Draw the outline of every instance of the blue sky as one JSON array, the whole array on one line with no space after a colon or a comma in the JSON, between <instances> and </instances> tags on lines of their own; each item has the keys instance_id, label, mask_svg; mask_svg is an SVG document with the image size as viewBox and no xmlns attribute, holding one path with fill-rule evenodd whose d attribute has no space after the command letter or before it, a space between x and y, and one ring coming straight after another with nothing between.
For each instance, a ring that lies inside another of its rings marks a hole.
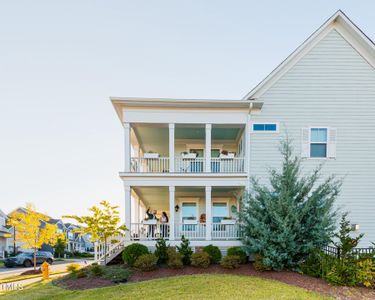
<instances>
[{"instance_id":1,"label":"blue sky","mask_svg":"<svg viewBox=\"0 0 375 300\"><path fill-rule=\"evenodd\" d=\"M122 127L109 101L108 96L125 96L240 99L298 46L329 17L338 9L342 9L370 38L375 39L375 1L322 0L308 1L134 1L78 1L37 1L2 0L0 6L0 207L5 213L27 202L33 202L38 209L56 217L70 213L83 214L88 207L104 199L121 206L122 216L124 207L123 187L117 173L123 168L123 134Z\"/></svg>"}]
</instances>

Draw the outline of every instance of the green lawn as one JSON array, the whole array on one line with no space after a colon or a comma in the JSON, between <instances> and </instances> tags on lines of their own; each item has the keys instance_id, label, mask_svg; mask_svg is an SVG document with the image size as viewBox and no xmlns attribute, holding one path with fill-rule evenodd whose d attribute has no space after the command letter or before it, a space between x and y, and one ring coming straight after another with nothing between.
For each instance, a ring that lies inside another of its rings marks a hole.
<instances>
[{"instance_id":1,"label":"green lawn","mask_svg":"<svg viewBox=\"0 0 375 300\"><path fill-rule=\"evenodd\" d=\"M312 293L300 288L281 283L276 281L247 276L225 275L193 275L168 278L146 281L138 283L131 283L110 287L81 291L70 291L60 288L54 286L50 283L42 284L38 283L31 287L17 292L12 292L0 297L0 299L67 299L141 299L251 299L276 299L280 300L285 299L307 299L311 300L318 299L332 299Z\"/></svg>"}]
</instances>

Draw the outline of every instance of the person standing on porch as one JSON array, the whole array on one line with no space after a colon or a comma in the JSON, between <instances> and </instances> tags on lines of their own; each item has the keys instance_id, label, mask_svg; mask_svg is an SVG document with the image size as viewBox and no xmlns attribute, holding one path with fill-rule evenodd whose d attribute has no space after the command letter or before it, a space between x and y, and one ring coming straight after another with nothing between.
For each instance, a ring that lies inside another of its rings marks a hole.
<instances>
[{"instance_id":1,"label":"person standing on porch","mask_svg":"<svg viewBox=\"0 0 375 300\"><path fill-rule=\"evenodd\" d=\"M168 222L169 224L169 219L166 212L164 210L162 213L161 219L160 217L161 229L162 237L164 238L168 237L169 227Z\"/></svg>"},{"instance_id":2,"label":"person standing on porch","mask_svg":"<svg viewBox=\"0 0 375 300\"><path fill-rule=\"evenodd\" d=\"M148 220L152 220L157 219L156 216L157 211L155 209L152 213L150 210L150 208L148 208L146 212ZM156 225L148 225L148 237L150 238L154 238L155 233Z\"/></svg>"}]
</instances>

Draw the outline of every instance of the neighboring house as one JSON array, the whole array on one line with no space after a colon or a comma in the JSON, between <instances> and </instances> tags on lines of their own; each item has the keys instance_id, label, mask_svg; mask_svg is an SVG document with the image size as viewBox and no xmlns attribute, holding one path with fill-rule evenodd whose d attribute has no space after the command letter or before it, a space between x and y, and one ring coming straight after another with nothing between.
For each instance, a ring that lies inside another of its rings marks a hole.
<instances>
[{"instance_id":1,"label":"neighboring house","mask_svg":"<svg viewBox=\"0 0 375 300\"><path fill-rule=\"evenodd\" d=\"M12 251L11 244L11 240L12 234L11 229L8 225L7 227L6 224L8 218L6 214L1 210L0 211L0 258L4 257L6 252L10 253Z\"/></svg>"},{"instance_id":2,"label":"neighboring house","mask_svg":"<svg viewBox=\"0 0 375 300\"><path fill-rule=\"evenodd\" d=\"M65 223L67 240L68 240L67 244L66 251L71 252L77 251L78 252L89 252L93 250L93 244L90 239L92 238L89 234L85 234L81 235L81 233L74 231L82 227L77 225L69 223Z\"/></svg>"},{"instance_id":3,"label":"neighboring house","mask_svg":"<svg viewBox=\"0 0 375 300\"><path fill-rule=\"evenodd\" d=\"M241 100L142 98L112 97L111 101L124 128L125 152L124 170L120 174L125 190L125 221L128 228L127 243L136 241L152 247L159 236L166 237L171 245L178 244L183 234L189 238L193 246L212 244L222 247L241 245L237 216L238 206L237 195L250 188L249 177L254 176L267 183L269 167L281 167L281 157L278 149L279 141L287 134L293 140L295 153L304 158L302 163L305 173L324 163L323 176L334 174L345 178L337 204L343 211L350 211L350 221L359 227L358 232L366 233L360 246L369 246L371 241L375 241L375 198L373 189L375 177L375 49L373 42L339 10L328 20L269 75ZM169 218L168 224L144 220L147 207L157 211L158 219L164 210Z\"/></svg>"},{"instance_id":4,"label":"neighboring house","mask_svg":"<svg viewBox=\"0 0 375 300\"><path fill-rule=\"evenodd\" d=\"M60 234L61 233L65 235L67 239L66 251L71 252L75 251L82 252L92 251L93 245L90 240L90 235L86 234L80 236L79 233L72 231L80 227L76 225L69 223L64 224L64 222L60 219L49 218L48 223L57 225L57 233ZM14 235L13 236L14 228L12 227L7 230L13 235L8 240L8 247L9 251L13 251ZM17 240L17 228L16 231L16 247L18 251L25 252L29 252L34 251L31 249L26 249L21 247L21 242ZM45 244L40 249L44 251L54 252L53 246ZM24 207L19 207L14 211L22 212L26 213L27 211ZM46 222L42 220L40 226L44 228ZM0 229L0 252L1 250L1 231ZM1 215L0 217L0 223L1 221Z\"/></svg>"}]
</instances>

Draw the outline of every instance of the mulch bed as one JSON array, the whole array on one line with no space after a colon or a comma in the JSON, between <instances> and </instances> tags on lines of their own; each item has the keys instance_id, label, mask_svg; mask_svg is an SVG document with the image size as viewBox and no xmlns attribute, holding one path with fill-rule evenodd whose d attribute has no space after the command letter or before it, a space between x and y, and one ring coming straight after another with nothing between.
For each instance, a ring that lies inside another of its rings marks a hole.
<instances>
[{"instance_id":1,"label":"mulch bed","mask_svg":"<svg viewBox=\"0 0 375 300\"><path fill-rule=\"evenodd\" d=\"M273 279L291 285L303 288L310 291L330 296L341 300L375 299L375 291L367 288L355 287L330 286L328 283L321 279L312 277L294 272L286 271L277 272L273 271L259 272L255 270L251 264L246 264L237 269L225 269L218 265L211 265L208 269L196 268L189 266L182 269L170 269L166 267L161 267L153 271L145 272L135 271L128 280L128 282L137 282L155 279L175 276L201 274L227 274L240 275L255 276L267 279ZM66 276L54 281L56 285L64 288L74 290L96 288L117 285L108 279L96 278L74 278Z\"/></svg>"},{"instance_id":2,"label":"mulch bed","mask_svg":"<svg viewBox=\"0 0 375 300\"><path fill-rule=\"evenodd\" d=\"M149 272L143 272L137 271L129 278L129 282L136 282L153 279L182 275L205 274L227 274L242 275L255 276L267 279L271 279L279 281L306 289L310 291L334 297L337 299L353 300L364 299L375 299L375 291L367 288L355 287L342 287L330 286L328 283L321 279L300 274L295 272L286 271L274 272L276 271L257 272L250 263L245 265L241 265L240 268L231 270L225 269L218 265L211 265L208 269L204 269L191 267L185 267L179 270L170 269L165 267Z\"/></svg>"}]
</instances>

